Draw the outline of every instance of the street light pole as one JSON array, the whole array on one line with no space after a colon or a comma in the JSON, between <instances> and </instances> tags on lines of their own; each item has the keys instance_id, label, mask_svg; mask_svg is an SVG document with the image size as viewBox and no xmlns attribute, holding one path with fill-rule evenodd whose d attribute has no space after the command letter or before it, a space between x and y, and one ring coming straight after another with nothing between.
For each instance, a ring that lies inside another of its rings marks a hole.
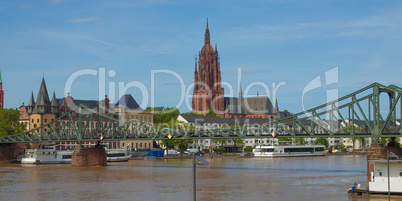
<instances>
[{"instance_id":1,"label":"street light pole","mask_svg":"<svg viewBox=\"0 0 402 201\"><path fill-rule=\"evenodd\" d=\"M169 157L169 152L168 154L169 148L168 144L169 140L173 137L172 136L170 133L166 136L168 137L167 144L167 150L166 148L167 157Z\"/></svg>"},{"instance_id":2,"label":"street light pole","mask_svg":"<svg viewBox=\"0 0 402 201\"><path fill-rule=\"evenodd\" d=\"M196 165L195 156L195 152L193 155L193 201L196 201Z\"/></svg>"},{"instance_id":3,"label":"street light pole","mask_svg":"<svg viewBox=\"0 0 402 201\"><path fill-rule=\"evenodd\" d=\"M390 174L389 159L389 149L387 149L387 168L388 174L387 172L388 180L388 197L389 201L390 201Z\"/></svg>"}]
</instances>

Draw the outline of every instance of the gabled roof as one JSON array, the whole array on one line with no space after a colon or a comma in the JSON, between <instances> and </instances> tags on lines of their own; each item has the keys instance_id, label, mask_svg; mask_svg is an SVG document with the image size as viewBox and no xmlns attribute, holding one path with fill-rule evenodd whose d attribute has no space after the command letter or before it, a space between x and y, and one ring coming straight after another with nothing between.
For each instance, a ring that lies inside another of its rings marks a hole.
<instances>
[{"instance_id":1,"label":"gabled roof","mask_svg":"<svg viewBox=\"0 0 402 201\"><path fill-rule=\"evenodd\" d=\"M268 122L271 120L264 118L223 118L207 116L199 115L186 115L182 114L180 116L190 123L201 123L199 124L208 123L215 123L233 125L234 125L255 124Z\"/></svg>"},{"instance_id":2,"label":"gabled roof","mask_svg":"<svg viewBox=\"0 0 402 201\"><path fill-rule=\"evenodd\" d=\"M270 100L267 96L259 96L255 97L238 98L232 97L225 97L224 100L225 109L228 109L230 114L275 114L276 112Z\"/></svg>"},{"instance_id":3,"label":"gabled roof","mask_svg":"<svg viewBox=\"0 0 402 201\"><path fill-rule=\"evenodd\" d=\"M116 104L115 107L118 108L124 108L132 110L142 110L142 109L132 96L129 94L124 94Z\"/></svg>"}]
</instances>

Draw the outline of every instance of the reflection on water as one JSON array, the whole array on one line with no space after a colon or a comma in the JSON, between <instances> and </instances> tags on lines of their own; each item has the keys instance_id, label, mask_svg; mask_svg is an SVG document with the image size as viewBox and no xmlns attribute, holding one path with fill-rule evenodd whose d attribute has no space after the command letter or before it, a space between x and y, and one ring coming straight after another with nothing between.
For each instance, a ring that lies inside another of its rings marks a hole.
<instances>
[{"instance_id":1,"label":"reflection on water","mask_svg":"<svg viewBox=\"0 0 402 201\"><path fill-rule=\"evenodd\" d=\"M106 167L73 168L68 165L32 165L10 164L0 166L0 200L192 200L192 159L172 159L168 160L142 161L138 160L120 163L111 163ZM387 200L387 197L349 196L346 190L356 182L366 186L366 160L364 156L329 156L327 157L319 157L260 159L254 158L229 158L207 159L209 166L197 166L197 199L202 200L357 200Z\"/></svg>"}]
</instances>

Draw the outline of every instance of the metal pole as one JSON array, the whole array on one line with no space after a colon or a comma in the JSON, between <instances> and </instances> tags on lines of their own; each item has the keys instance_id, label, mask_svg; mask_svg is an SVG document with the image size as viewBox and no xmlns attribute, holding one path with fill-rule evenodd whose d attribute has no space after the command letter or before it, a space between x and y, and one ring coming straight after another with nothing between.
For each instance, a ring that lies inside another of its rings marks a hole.
<instances>
[{"instance_id":1,"label":"metal pole","mask_svg":"<svg viewBox=\"0 0 402 201\"><path fill-rule=\"evenodd\" d=\"M193 155L193 200L196 201L196 167L195 156L195 152Z\"/></svg>"},{"instance_id":2,"label":"metal pole","mask_svg":"<svg viewBox=\"0 0 402 201\"><path fill-rule=\"evenodd\" d=\"M389 160L389 150L387 147L387 162L388 174L387 172L388 176L388 197L389 201L390 201L390 175Z\"/></svg>"}]
</instances>

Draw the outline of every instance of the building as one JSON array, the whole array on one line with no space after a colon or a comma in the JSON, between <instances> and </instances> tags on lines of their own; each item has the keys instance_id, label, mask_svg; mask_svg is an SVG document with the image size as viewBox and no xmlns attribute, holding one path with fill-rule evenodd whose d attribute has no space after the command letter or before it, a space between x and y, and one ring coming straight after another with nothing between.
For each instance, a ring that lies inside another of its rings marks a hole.
<instances>
[{"instance_id":1,"label":"building","mask_svg":"<svg viewBox=\"0 0 402 201\"><path fill-rule=\"evenodd\" d=\"M42 82L37 96L37 100L35 103L34 95L32 91L31 93L31 97L29 103L27 107L27 111L29 115L29 130L31 130L39 127L52 121L57 118L58 112L59 106L58 108L56 97L54 92L53 95L52 101L50 101L48 93L46 86L45 80L43 77ZM48 125L45 129L49 129Z\"/></svg>"},{"instance_id":2,"label":"building","mask_svg":"<svg viewBox=\"0 0 402 201\"><path fill-rule=\"evenodd\" d=\"M195 127L199 131L207 131L211 130L229 128L232 126L240 126L244 129L249 131L247 134L251 134L252 130L257 130L260 124L267 123L267 119L263 118L224 118L214 117L199 115L185 115L183 114L178 116L177 120ZM259 139L255 138L247 138L243 139L243 144L234 144L235 141L229 137L228 138L223 146L225 148L225 152L233 153L234 152L239 153L243 152L243 149L248 146L254 147L258 145L274 144L278 144L278 139L268 138ZM210 150L219 146L213 139L198 139L193 142L195 143L189 144L189 148L194 148L200 150ZM267 132L263 133L267 135L271 134Z\"/></svg>"},{"instance_id":3,"label":"building","mask_svg":"<svg viewBox=\"0 0 402 201\"><path fill-rule=\"evenodd\" d=\"M208 25L208 18L207 22L204 40L204 45L199 53L198 68L197 65L197 57L195 62L194 83L194 87L192 105L192 110L201 113L205 113L209 110L215 111L215 113L220 114L224 112L224 90L221 85L221 76L219 56L218 54L217 45L215 45L215 51L212 47L210 43L210 35Z\"/></svg>"},{"instance_id":4,"label":"building","mask_svg":"<svg viewBox=\"0 0 402 201\"><path fill-rule=\"evenodd\" d=\"M208 24L208 18L204 38L204 44L200 52L199 51L198 62L195 58L194 87L192 105L192 111L205 114L209 110L213 110L219 117L230 118L277 118L279 112L277 106L275 110L268 96L246 97L243 98L240 85L239 97L224 97L224 90L221 85L221 79L220 60L216 44L214 50L210 43L210 34Z\"/></svg>"},{"instance_id":5,"label":"building","mask_svg":"<svg viewBox=\"0 0 402 201\"><path fill-rule=\"evenodd\" d=\"M130 94L124 94L115 105L115 112L121 116L126 117L137 120L141 122L147 123L151 125L153 124L153 112L149 111L144 111ZM153 140L122 140L118 143L120 143L120 147L127 147L132 149L145 148L153 148ZM126 120L128 119L124 118L121 120L128 121Z\"/></svg>"},{"instance_id":6,"label":"building","mask_svg":"<svg viewBox=\"0 0 402 201\"><path fill-rule=\"evenodd\" d=\"M45 79L43 78L37 97L36 103L33 92L32 91L28 106L24 105L20 106L20 115L19 122L28 122L27 130L38 128L54 120L59 117L64 117L61 119L66 122L69 121L69 117L65 116L64 115L73 110L78 106L81 105L99 112L99 113L108 115L113 118L119 119L115 112L121 116L127 117L133 119L153 125L153 112L143 111L141 108L131 95L126 94L115 104L110 103L110 101L107 96L102 101L94 100L86 100L74 99L69 93L67 97L57 99L55 93L50 101L47 89ZM151 148L153 147L153 140L130 141L116 140L114 141L104 141L103 143L107 144L109 148L119 148L123 147L136 148L140 148L144 147ZM62 144L71 148L75 147L76 142L63 142ZM95 124L99 116L98 114L93 114L92 120ZM88 121L88 116L84 116L82 120L84 122ZM73 117L78 117L78 111L74 111ZM84 144L94 144L91 142L84 142ZM114 112L113 111L111 107L115 107ZM48 125L45 129L49 129Z\"/></svg>"},{"instance_id":7,"label":"building","mask_svg":"<svg viewBox=\"0 0 402 201\"><path fill-rule=\"evenodd\" d=\"M4 108L4 92L2 88L3 82L2 84L1 70L0 72L0 108Z\"/></svg>"},{"instance_id":8,"label":"building","mask_svg":"<svg viewBox=\"0 0 402 201\"><path fill-rule=\"evenodd\" d=\"M20 123L26 123L26 127L27 126L25 130L26 131L30 130L29 129L29 116L26 106L25 107L24 102L19 108L20 113L19 120Z\"/></svg>"}]
</instances>

